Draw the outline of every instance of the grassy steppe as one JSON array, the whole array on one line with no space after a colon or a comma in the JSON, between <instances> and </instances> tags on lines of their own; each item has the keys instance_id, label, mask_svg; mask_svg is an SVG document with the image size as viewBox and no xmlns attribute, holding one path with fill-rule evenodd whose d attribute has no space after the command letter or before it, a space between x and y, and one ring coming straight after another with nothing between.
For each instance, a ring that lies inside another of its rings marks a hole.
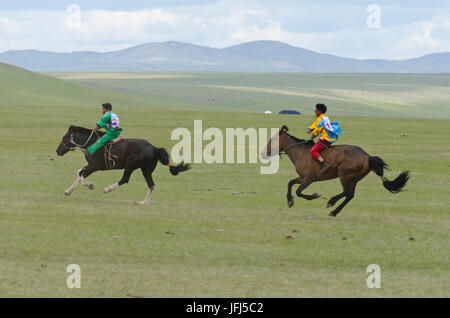
<instances>
[{"instance_id":1,"label":"grassy steppe","mask_svg":"<svg viewBox=\"0 0 450 318\"><path fill-rule=\"evenodd\" d=\"M336 219L328 218L324 200L308 201L297 199L293 209L287 209L285 194L287 181L296 175L288 159L282 160L280 170L276 175L259 175L259 164L216 165L196 164L191 171L177 177L171 176L166 167L158 166L155 175L157 189L148 208L133 205L134 201L142 199L146 192L145 180L137 170L128 184L108 195L101 193L102 188L117 181L121 175L119 171L97 173L88 178L97 186L93 192L81 187L69 198L62 193L74 181L76 171L85 164L80 151L61 158L54 153L58 143L70 123L88 126L98 115L94 109L60 111L56 108L32 108L15 110L0 109L1 116L6 119L0 130L0 142L3 177L0 183L0 296L146 296L150 297L169 296L321 297L362 296L449 296L449 219L448 215L449 151L444 147L446 135L434 135L429 129L430 125L442 131L449 127L445 120L412 120L336 117L346 129L340 143L359 144L371 154L380 156L393 166L387 176L392 178L403 169L411 169L412 177L406 191L396 195L389 194L372 173L358 185L356 197ZM146 138L156 145L170 148L175 142L170 140L171 129L179 126L191 128L195 119L204 119L204 127L276 127L286 123L300 134L312 118L250 114L184 112L120 109L126 136ZM65 288L66 266L74 262L82 267L82 288L78 290ZM382 289L372 291L365 286L366 267L374 262L382 268ZM307 193L318 192L328 198L340 191L339 181L312 184Z\"/></svg>"}]
</instances>

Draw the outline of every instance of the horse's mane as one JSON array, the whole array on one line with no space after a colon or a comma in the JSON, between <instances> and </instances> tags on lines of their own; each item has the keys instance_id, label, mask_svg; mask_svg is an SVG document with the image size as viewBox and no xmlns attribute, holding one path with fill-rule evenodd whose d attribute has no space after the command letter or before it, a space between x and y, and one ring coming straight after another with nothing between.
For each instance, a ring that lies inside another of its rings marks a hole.
<instances>
[{"instance_id":1,"label":"horse's mane","mask_svg":"<svg viewBox=\"0 0 450 318\"><path fill-rule=\"evenodd\" d=\"M76 126L70 126L69 130L72 132L78 132L85 135L90 135L92 131L92 130L87 128ZM97 133L100 136L102 136L106 133L98 130Z\"/></svg>"},{"instance_id":2,"label":"horse's mane","mask_svg":"<svg viewBox=\"0 0 450 318\"><path fill-rule=\"evenodd\" d=\"M296 137L292 135L287 132L289 130L287 126L283 126L281 130L289 137L295 141L295 142L304 143L306 145L313 145L315 144L314 141L310 140L306 140Z\"/></svg>"}]
</instances>

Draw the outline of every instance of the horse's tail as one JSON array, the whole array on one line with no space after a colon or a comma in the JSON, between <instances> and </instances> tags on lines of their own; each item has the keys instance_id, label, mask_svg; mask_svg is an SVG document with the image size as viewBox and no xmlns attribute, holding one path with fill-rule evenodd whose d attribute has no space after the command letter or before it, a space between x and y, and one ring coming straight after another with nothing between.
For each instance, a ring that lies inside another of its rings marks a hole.
<instances>
[{"instance_id":1,"label":"horse's tail","mask_svg":"<svg viewBox=\"0 0 450 318\"><path fill-rule=\"evenodd\" d=\"M403 171L394 181L390 181L383 176L385 167L387 170L388 166L381 158L374 156L376 157L370 157L370 166L373 171L382 179L383 185L386 189L392 193L397 193L401 191L406 184L409 178L409 171Z\"/></svg>"},{"instance_id":2,"label":"horse's tail","mask_svg":"<svg viewBox=\"0 0 450 318\"><path fill-rule=\"evenodd\" d=\"M185 164L183 161L177 165L170 163L169 156L168 152L163 148L157 148L158 154L158 160L164 165L169 166L169 169L172 175L176 176L177 175L181 172L191 169L189 164Z\"/></svg>"}]
</instances>

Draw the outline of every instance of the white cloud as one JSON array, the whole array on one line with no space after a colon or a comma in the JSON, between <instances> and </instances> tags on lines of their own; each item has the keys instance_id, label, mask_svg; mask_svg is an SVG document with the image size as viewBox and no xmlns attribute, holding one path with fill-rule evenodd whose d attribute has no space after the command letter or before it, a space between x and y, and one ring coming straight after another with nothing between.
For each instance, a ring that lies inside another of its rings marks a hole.
<instances>
[{"instance_id":1,"label":"white cloud","mask_svg":"<svg viewBox=\"0 0 450 318\"><path fill-rule=\"evenodd\" d=\"M382 28L376 30L368 29L365 22L367 15L364 6L346 4L339 13L336 6L330 5L326 8L316 6L313 11L311 4L291 4L291 7L254 1L234 1L226 0L205 5L165 8L135 11L82 10L80 28L71 28L67 26L68 13L64 11L0 11L0 51L12 49L35 49L61 52L85 50L108 51L148 42L181 41L216 47L223 47L249 41L260 40L276 40L320 52L350 57L391 58L408 58L435 52L450 51L450 16L438 13L430 16L431 11L427 11L427 18L411 22L411 18L402 24L400 18L394 24L393 11L399 16L399 7L382 7L382 14L386 14L386 19L382 16ZM421 9L408 8L408 13L420 15ZM296 15L300 19L296 25Z\"/></svg>"},{"instance_id":2,"label":"white cloud","mask_svg":"<svg viewBox=\"0 0 450 318\"><path fill-rule=\"evenodd\" d=\"M450 16L437 16L432 19L433 20L414 23L408 26L403 37L398 42L394 43L389 51L394 55L403 56L407 56L409 52L414 52L414 55L421 55L438 52L450 51Z\"/></svg>"}]
</instances>

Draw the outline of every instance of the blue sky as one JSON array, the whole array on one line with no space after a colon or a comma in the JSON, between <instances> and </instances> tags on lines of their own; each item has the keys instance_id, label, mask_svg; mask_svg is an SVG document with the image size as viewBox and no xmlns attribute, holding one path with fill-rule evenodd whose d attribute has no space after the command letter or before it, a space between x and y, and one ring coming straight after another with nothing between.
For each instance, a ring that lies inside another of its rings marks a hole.
<instances>
[{"instance_id":1,"label":"blue sky","mask_svg":"<svg viewBox=\"0 0 450 318\"><path fill-rule=\"evenodd\" d=\"M81 7L87 10L97 9L110 10L139 10L153 8L170 7L192 5L202 5L216 2L213 0L186 0L182 1L178 0L152 0L148 1L142 0L116 1L112 0L57 0L43 0L38 1L34 0L15 0L1 5L2 9L7 10L37 9L42 10L59 10L64 9L71 4L77 4Z\"/></svg>"},{"instance_id":2,"label":"blue sky","mask_svg":"<svg viewBox=\"0 0 450 318\"><path fill-rule=\"evenodd\" d=\"M145 1L141 0L115 1L73 0L45 1L17 0L0 5L0 52L15 49L33 49L62 52L89 50L105 52L148 42L180 41L220 48L254 40L275 40L320 52L356 58L379 58L398 59L415 57L430 53L450 51L450 0L444 0L318 0L314 1L286 0L273 1L265 0L167 0ZM367 10L370 4L376 4L377 12ZM368 20L377 22L371 25Z\"/></svg>"}]
</instances>

